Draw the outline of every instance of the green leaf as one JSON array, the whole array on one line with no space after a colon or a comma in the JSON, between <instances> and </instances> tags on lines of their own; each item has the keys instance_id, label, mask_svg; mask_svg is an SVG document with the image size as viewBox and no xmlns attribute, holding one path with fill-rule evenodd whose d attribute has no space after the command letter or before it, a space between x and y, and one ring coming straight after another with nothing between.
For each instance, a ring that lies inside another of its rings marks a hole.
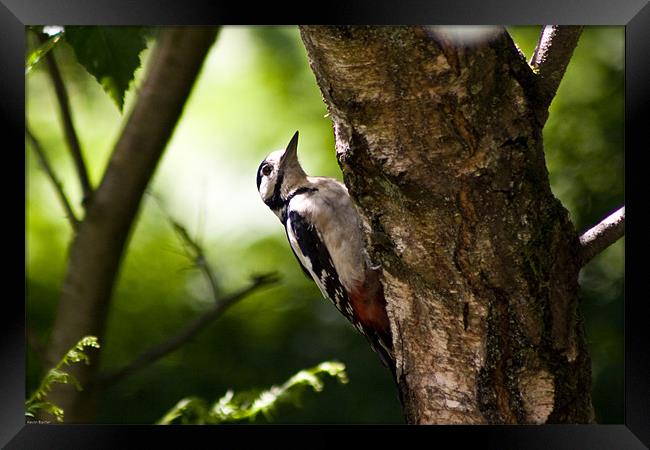
<instances>
[{"instance_id":1,"label":"green leaf","mask_svg":"<svg viewBox=\"0 0 650 450\"><path fill-rule=\"evenodd\" d=\"M26 411L25 416L30 418L34 418L36 417L35 413L41 410L47 412L55 417L58 422L63 422L64 414L64 410L50 402L36 402L28 406Z\"/></svg>"},{"instance_id":2,"label":"green leaf","mask_svg":"<svg viewBox=\"0 0 650 450\"><path fill-rule=\"evenodd\" d=\"M230 390L222 397L215 402L208 411L205 400L194 397L185 398L180 401L157 423L167 425L176 423L189 424L199 424L208 423L213 424L252 420L261 414L268 420L272 419L271 415L276 407L281 403L292 403L299 406L299 400L308 387L318 393L324 389L323 375L329 375L341 383L347 383L348 380L344 364L337 362L323 362L317 366L300 371L280 386L273 386L266 390L252 390L236 393Z\"/></svg>"},{"instance_id":3,"label":"green leaf","mask_svg":"<svg viewBox=\"0 0 650 450\"><path fill-rule=\"evenodd\" d=\"M207 406L204 400L194 397L188 397L190 398L185 398L178 402L170 411L166 413L164 417L157 422L158 425L169 425L175 423L180 419L180 423L185 424L201 424L205 423L205 418L208 414Z\"/></svg>"},{"instance_id":4,"label":"green leaf","mask_svg":"<svg viewBox=\"0 0 650 450\"><path fill-rule=\"evenodd\" d=\"M63 422L64 411L56 405L43 400L51 390L54 383L65 384L72 384L77 390L81 391L82 387L76 378L62 369L63 365L69 365L83 361L89 365L89 357L85 354L84 350L89 347L100 348L98 340L95 336L86 336L71 348L55 366L49 370L34 393L26 400L25 405L26 410L25 415L28 417L35 417L35 413L42 410L47 412L56 417L56 421Z\"/></svg>"},{"instance_id":5,"label":"green leaf","mask_svg":"<svg viewBox=\"0 0 650 450\"><path fill-rule=\"evenodd\" d=\"M134 77L134 73L141 64L139 55L146 46L146 36L149 31L139 27L70 26L69 26L65 26L65 39L72 47L79 63L95 78L109 96L114 100L120 111L122 111L124 102L124 96Z\"/></svg>"},{"instance_id":6,"label":"green leaf","mask_svg":"<svg viewBox=\"0 0 650 450\"><path fill-rule=\"evenodd\" d=\"M74 363L83 362L87 364L90 363L88 355L84 352L84 348L90 347L99 348L100 346L96 337L94 336L86 336L79 341L76 345L67 352L63 359L63 362L68 365Z\"/></svg>"},{"instance_id":7,"label":"green leaf","mask_svg":"<svg viewBox=\"0 0 650 450\"><path fill-rule=\"evenodd\" d=\"M57 33L50 36L49 39L27 55L25 66L25 73L26 75L31 72L31 71L49 51L51 51L54 47L61 39L63 35L63 31L61 28L61 31Z\"/></svg>"}]
</instances>

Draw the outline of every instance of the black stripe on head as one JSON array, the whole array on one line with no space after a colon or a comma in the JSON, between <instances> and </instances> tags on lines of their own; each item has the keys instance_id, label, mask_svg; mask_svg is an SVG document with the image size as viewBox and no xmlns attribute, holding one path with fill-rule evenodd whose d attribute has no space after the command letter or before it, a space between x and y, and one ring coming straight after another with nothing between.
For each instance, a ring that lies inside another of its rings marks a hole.
<instances>
[{"instance_id":1,"label":"black stripe on head","mask_svg":"<svg viewBox=\"0 0 650 450\"><path fill-rule=\"evenodd\" d=\"M275 211L280 210L284 206L285 202L281 197L281 190L283 182L284 174L283 169L278 169L278 173L276 177L273 194L270 199L264 200L265 204L270 208Z\"/></svg>"},{"instance_id":2,"label":"black stripe on head","mask_svg":"<svg viewBox=\"0 0 650 450\"><path fill-rule=\"evenodd\" d=\"M259 166L257 172L257 176L256 181L258 192L260 187L262 178L261 169L266 163L266 160L263 160Z\"/></svg>"}]
</instances>

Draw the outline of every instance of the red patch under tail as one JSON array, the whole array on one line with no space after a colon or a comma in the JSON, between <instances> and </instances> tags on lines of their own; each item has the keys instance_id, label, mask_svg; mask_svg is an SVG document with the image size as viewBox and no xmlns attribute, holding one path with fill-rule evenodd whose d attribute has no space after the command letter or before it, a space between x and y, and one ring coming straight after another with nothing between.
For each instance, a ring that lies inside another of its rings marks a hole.
<instances>
[{"instance_id":1,"label":"red patch under tail","mask_svg":"<svg viewBox=\"0 0 650 450\"><path fill-rule=\"evenodd\" d=\"M393 370L394 366L394 359L392 353L392 337L389 321L386 310L386 303L383 291L383 287L376 272L372 270L368 270L366 277L365 283L356 285L350 294L350 299L354 313L355 318L363 328L366 336L370 341L374 349L380 356L383 362Z\"/></svg>"}]
</instances>

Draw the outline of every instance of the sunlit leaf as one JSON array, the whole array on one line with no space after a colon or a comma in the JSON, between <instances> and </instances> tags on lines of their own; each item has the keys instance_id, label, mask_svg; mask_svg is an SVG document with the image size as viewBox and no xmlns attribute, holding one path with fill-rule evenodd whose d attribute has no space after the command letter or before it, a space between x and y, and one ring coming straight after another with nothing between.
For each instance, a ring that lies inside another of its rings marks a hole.
<instances>
[{"instance_id":1,"label":"sunlit leaf","mask_svg":"<svg viewBox=\"0 0 650 450\"><path fill-rule=\"evenodd\" d=\"M89 358L85 351L86 348L100 348L98 340L95 336L86 336L74 345L54 367L49 370L41 382L39 386L29 398L25 401L26 417L34 417L38 411L44 411L54 416L58 422L63 422L64 410L53 403L43 400L45 399L55 383L73 385L77 390L81 391L82 387L75 377L61 368L64 366L69 365L83 361L87 364L89 363Z\"/></svg>"},{"instance_id":2,"label":"sunlit leaf","mask_svg":"<svg viewBox=\"0 0 650 450\"><path fill-rule=\"evenodd\" d=\"M31 418L35 418L38 411L44 411L54 416L58 422L63 422L64 414L63 409L57 406L50 402L37 402L29 405L25 414L25 416Z\"/></svg>"},{"instance_id":3,"label":"sunlit leaf","mask_svg":"<svg viewBox=\"0 0 650 450\"><path fill-rule=\"evenodd\" d=\"M261 413L267 420L271 420L274 409L282 403L292 403L297 406L301 397L309 387L316 392L322 391L324 387L324 376L329 375L341 383L347 383L348 380L344 364L337 362L323 362L317 366L298 372L281 386L273 386L266 390L250 390L237 393L229 390L208 409L204 400L194 397L185 398L180 401L156 423L163 425L167 425L175 423L192 424L237 422L244 420L255 420Z\"/></svg>"},{"instance_id":4,"label":"sunlit leaf","mask_svg":"<svg viewBox=\"0 0 650 450\"><path fill-rule=\"evenodd\" d=\"M37 48L28 54L26 58L25 69L25 74L31 73L31 71L49 51L51 51L54 47L61 39L63 35L63 29L60 28L58 33L50 35L47 41L43 43Z\"/></svg>"},{"instance_id":5,"label":"sunlit leaf","mask_svg":"<svg viewBox=\"0 0 650 450\"><path fill-rule=\"evenodd\" d=\"M194 397L188 397L190 398L185 398L178 402L166 415L156 423L160 425L168 425L174 423L179 420L182 424L187 424L191 423L196 424L203 424L208 412L207 404L202 399Z\"/></svg>"}]
</instances>

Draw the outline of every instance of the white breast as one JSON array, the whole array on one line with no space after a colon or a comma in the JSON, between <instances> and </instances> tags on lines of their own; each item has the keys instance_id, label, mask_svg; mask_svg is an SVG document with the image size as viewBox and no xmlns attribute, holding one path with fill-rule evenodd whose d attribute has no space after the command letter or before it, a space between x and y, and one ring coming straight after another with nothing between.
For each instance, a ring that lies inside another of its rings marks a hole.
<instances>
[{"instance_id":1,"label":"white breast","mask_svg":"<svg viewBox=\"0 0 650 450\"><path fill-rule=\"evenodd\" d=\"M297 195L290 201L289 209L297 212L315 226L330 254L334 266L337 271L342 285L349 291L356 284L363 281L366 264L365 251L363 245L362 233L358 214L344 185L336 180L320 177L309 177L309 181L317 191ZM324 294L324 287L311 272L311 264L300 250L294 234L288 231L289 240L294 250L303 264L312 274Z\"/></svg>"}]
</instances>

